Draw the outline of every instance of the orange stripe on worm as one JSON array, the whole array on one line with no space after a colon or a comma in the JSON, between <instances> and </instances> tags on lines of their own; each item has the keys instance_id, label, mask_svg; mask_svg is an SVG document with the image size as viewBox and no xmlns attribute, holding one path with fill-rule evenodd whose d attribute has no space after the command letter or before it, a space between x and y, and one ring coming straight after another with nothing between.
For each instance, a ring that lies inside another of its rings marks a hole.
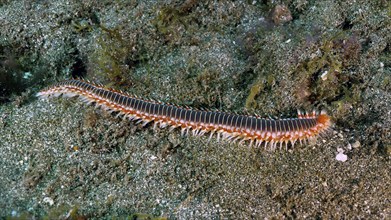
<instances>
[{"instance_id":1,"label":"orange stripe on worm","mask_svg":"<svg viewBox=\"0 0 391 220\"><path fill-rule=\"evenodd\" d=\"M89 104L94 103L106 110L118 112L131 120L140 120L145 125L152 121L163 127L170 126L174 128L180 127L183 133L187 132L189 129L193 129L193 134L197 135L204 134L209 132L213 133L217 132L219 140L220 134L225 139L234 141L239 140L244 141L249 140L250 144L254 143L258 146L265 142L265 148L269 145L272 149L276 149L278 142L281 149L283 142L286 146L289 142L293 145L297 141L312 139L330 129L331 124L330 117L324 112L314 112L305 114L301 112L298 113L298 118L278 119L268 119L245 115L239 115L226 112L197 110L186 107L181 107L167 104L155 101L146 100L112 89L105 88L101 85L87 82L82 80L73 79L57 83L43 90L37 94L38 97L45 98L52 96L57 97L61 95L68 97L78 96L85 102Z\"/></svg>"}]
</instances>

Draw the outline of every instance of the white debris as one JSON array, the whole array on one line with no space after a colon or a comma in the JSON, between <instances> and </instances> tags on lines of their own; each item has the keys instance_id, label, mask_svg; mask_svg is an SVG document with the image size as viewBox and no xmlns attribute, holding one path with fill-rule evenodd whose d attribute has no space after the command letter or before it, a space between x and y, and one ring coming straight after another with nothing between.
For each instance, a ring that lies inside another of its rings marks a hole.
<instances>
[{"instance_id":1,"label":"white debris","mask_svg":"<svg viewBox=\"0 0 391 220\"><path fill-rule=\"evenodd\" d=\"M14 217L18 216L18 212L14 210L12 210L11 215L13 217Z\"/></svg>"},{"instance_id":2,"label":"white debris","mask_svg":"<svg viewBox=\"0 0 391 220\"><path fill-rule=\"evenodd\" d=\"M45 197L43 200L43 202L49 204L51 207L54 203L53 199L49 197Z\"/></svg>"},{"instance_id":3,"label":"white debris","mask_svg":"<svg viewBox=\"0 0 391 220\"><path fill-rule=\"evenodd\" d=\"M31 72L25 72L23 76L24 79L27 79L31 77L32 76Z\"/></svg>"},{"instance_id":4,"label":"white debris","mask_svg":"<svg viewBox=\"0 0 391 220\"><path fill-rule=\"evenodd\" d=\"M349 150L353 149L352 148L352 146L349 142L347 148Z\"/></svg>"},{"instance_id":5,"label":"white debris","mask_svg":"<svg viewBox=\"0 0 391 220\"><path fill-rule=\"evenodd\" d=\"M321 78L323 81L327 80L327 77L328 71L326 71L321 74Z\"/></svg>"},{"instance_id":6,"label":"white debris","mask_svg":"<svg viewBox=\"0 0 391 220\"><path fill-rule=\"evenodd\" d=\"M341 148L339 148L337 149L338 153L336 156L336 160L343 162L347 161L348 158L346 154L344 154L344 150Z\"/></svg>"}]
</instances>

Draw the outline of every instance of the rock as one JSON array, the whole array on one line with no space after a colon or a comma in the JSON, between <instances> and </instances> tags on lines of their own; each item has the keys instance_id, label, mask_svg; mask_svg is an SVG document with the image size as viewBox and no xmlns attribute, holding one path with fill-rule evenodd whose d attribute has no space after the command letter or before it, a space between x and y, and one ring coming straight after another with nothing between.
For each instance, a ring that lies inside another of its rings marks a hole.
<instances>
[{"instance_id":1,"label":"rock","mask_svg":"<svg viewBox=\"0 0 391 220\"><path fill-rule=\"evenodd\" d=\"M292 20L292 16L290 11L288 7L284 5L276 5L274 9L273 8L272 17L273 22L277 25L282 24L288 22Z\"/></svg>"}]
</instances>

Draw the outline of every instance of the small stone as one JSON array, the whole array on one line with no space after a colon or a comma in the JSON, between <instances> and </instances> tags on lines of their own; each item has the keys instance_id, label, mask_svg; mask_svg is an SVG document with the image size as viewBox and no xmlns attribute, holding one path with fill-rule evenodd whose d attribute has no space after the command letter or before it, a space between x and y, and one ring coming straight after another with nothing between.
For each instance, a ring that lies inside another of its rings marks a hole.
<instances>
[{"instance_id":1,"label":"small stone","mask_svg":"<svg viewBox=\"0 0 391 220\"><path fill-rule=\"evenodd\" d=\"M354 148L359 148L361 145L362 144L358 141L357 141L353 143L352 146Z\"/></svg>"},{"instance_id":2,"label":"small stone","mask_svg":"<svg viewBox=\"0 0 391 220\"><path fill-rule=\"evenodd\" d=\"M290 11L287 6L283 5L276 5L274 9L273 8L272 17L273 22L277 25L282 24L288 22L292 20L292 16Z\"/></svg>"},{"instance_id":3,"label":"small stone","mask_svg":"<svg viewBox=\"0 0 391 220\"><path fill-rule=\"evenodd\" d=\"M43 202L49 204L51 207L54 203L53 199L49 197L45 197L43 200Z\"/></svg>"},{"instance_id":4,"label":"small stone","mask_svg":"<svg viewBox=\"0 0 391 220\"><path fill-rule=\"evenodd\" d=\"M327 76L328 72L327 70L325 71L321 74L321 78L323 81L327 80Z\"/></svg>"},{"instance_id":5,"label":"small stone","mask_svg":"<svg viewBox=\"0 0 391 220\"><path fill-rule=\"evenodd\" d=\"M339 152L336 156L336 160L343 162L347 161L348 158L347 155L342 152Z\"/></svg>"}]
</instances>

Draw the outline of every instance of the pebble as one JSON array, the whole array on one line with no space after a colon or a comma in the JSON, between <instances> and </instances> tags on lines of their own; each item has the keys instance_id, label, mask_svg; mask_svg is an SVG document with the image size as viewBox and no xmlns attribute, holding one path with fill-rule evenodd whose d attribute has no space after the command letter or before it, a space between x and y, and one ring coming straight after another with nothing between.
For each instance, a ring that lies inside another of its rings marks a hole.
<instances>
[{"instance_id":1,"label":"pebble","mask_svg":"<svg viewBox=\"0 0 391 220\"><path fill-rule=\"evenodd\" d=\"M352 146L354 148L359 148L361 145L362 144L358 141L357 141L353 143Z\"/></svg>"},{"instance_id":2,"label":"pebble","mask_svg":"<svg viewBox=\"0 0 391 220\"><path fill-rule=\"evenodd\" d=\"M288 22L292 20L292 16L290 11L288 7L284 5L276 5L274 9L273 8L272 17L273 22L277 25L282 24Z\"/></svg>"},{"instance_id":3,"label":"pebble","mask_svg":"<svg viewBox=\"0 0 391 220\"><path fill-rule=\"evenodd\" d=\"M348 157L347 155L340 152L340 154L339 152L336 156L336 160L343 162L347 161Z\"/></svg>"}]
</instances>

